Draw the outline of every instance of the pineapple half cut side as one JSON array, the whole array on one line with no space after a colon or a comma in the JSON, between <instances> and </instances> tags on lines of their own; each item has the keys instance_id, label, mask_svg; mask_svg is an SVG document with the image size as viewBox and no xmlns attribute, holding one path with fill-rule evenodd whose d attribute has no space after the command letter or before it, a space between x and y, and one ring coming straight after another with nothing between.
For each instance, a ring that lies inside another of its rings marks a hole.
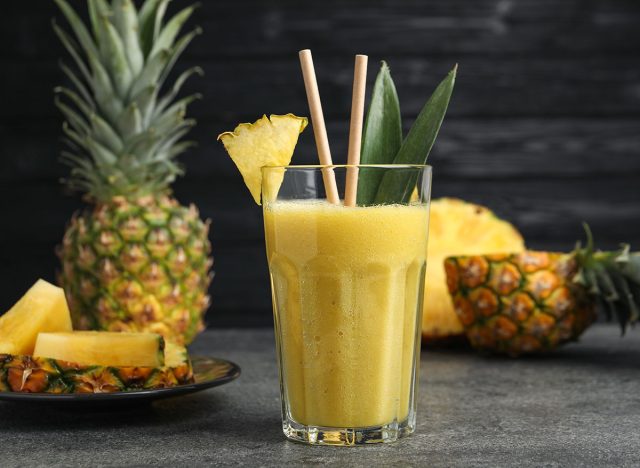
<instances>
[{"instance_id":1,"label":"pineapple half cut side","mask_svg":"<svg viewBox=\"0 0 640 468\"><path fill-rule=\"evenodd\" d=\"M499 218L486 207L451 198L440 198L432 201L430 214L427 265L422 330L423 339L427 342L440 342L463 336L464 328L457 316L448 290L444 262L447 257L457 255L467 255L508 252L513 253L522 252L525 248L523 238L513 225Z\"/></svg>"}]
</instances>

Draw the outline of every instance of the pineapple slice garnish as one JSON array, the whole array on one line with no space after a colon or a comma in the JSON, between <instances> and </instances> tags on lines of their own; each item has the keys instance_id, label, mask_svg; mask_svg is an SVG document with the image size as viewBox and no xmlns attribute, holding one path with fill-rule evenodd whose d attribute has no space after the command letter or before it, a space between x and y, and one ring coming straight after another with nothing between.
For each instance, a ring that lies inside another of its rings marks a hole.
<instances>
[{"instance_id":1,"label":"pineapple slice garnish","mask_svg":"<svg viewBox=\"0 0 640 468\"><path fill-rule=\"evenodd\" d=\"M306 128L308 121L306 117L299 117L292 114L285 115L272 115L268 118L264 115L254 123L241 123L231 132L224 132L218 136L230 156L242 174L245 183L257 204L261 205L262 167L269 166L284 166L289 165L300 133ZM279 187L282 179L278 181L270 181L270 185Z\"/></svg>"}]
</instances>

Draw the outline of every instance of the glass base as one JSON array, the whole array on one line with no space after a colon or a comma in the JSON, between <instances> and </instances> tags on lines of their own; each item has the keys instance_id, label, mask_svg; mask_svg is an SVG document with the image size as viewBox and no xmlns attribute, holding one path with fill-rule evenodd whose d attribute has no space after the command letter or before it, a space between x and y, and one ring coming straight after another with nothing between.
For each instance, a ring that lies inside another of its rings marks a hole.
<instances>
[{"instance_id":1,"label":"glass base","mask_svg":"<svg viewBox=\"0 0 640 468\"><path fill-rule=\"evenodd\" d=\"M283 422L283 432L288 439L297 442L313 445L352 446L380 443L389 443L412 434L415 430L415 422L410 422L408 417L406 420L400 423L395 421L387 425L356 428L341 428L317 426L307 426L299 424L291 420L287 420Z\"/></svg>"}]
</instances>

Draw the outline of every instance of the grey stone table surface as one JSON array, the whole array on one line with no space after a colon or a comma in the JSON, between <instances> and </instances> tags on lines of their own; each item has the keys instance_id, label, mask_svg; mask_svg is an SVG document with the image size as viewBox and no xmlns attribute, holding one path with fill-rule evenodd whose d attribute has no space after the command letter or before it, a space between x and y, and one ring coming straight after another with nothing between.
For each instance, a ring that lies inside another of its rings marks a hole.
<instances>
[{"instance_id":1,"label":"grey stone table surface","mask_svg":"<svg viewBox=\"0 0 640 468\"><path fill-rule=\"evenodd\" d=\"M632 330L622 339L614 325L597 325L588 330L579 343L569 345L549 356L517 359L480 356L470 351L422 351L418 430L414 435L392 444L350 448L310 447L286 441L281 433L279 395L272 330L218 330L205 332L192 347L192 352L230 359L242 366L243 376L230 384L196 394L120 410L65 410L14 403L0 403L0 466L154 465L179 466L280 466L285 465L388 466L640 466L640 330Z\"/></svg>"}]
</instances>

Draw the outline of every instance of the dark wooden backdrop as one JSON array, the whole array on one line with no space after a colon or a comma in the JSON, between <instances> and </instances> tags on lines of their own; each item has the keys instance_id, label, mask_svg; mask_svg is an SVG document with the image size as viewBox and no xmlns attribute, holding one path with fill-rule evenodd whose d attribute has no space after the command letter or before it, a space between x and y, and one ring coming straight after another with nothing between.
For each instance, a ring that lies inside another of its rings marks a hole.
<instances>
[{"instance_id":1,"label":"dark wooden backdrop","mask_svg":"<svg viewBox=\"0 0 640 468\"><path fill-rule=\"evenodd\" d=\"M192 136L200 145L183 159L189 174L174 186L179 200L198 204L204 216L211 218L216 277L212 286L213 303L207 319L214 326L270 325L271 319L269 287L264 253L261 212L253 203L236 170L215 137L241 121L252 121L264 113L308 113L296 52L304 47L313 49L335 161L345 160L353 58L356 52L370 55L370 79L375 76L378 60L388 60L397 86L407 127L437 83L456 62L460 63L459 77L450 110L430 161L434 168L434 196L455 196L486 204L518 225L533 248L570 249L581 234L581 220L590 222L599 246L610 249L627 240L640 249L640 3L636 0L386 0L372 1L206 0L190 24L203 26L204 34L197 39L178 68L201 64L207 76L191 81L191 89L203 91L205 98L191 107L191 114L200 121ZM64 80L56 62L64 53L51 30L50 21L54 15L64 24L50 0L5 1L0 21L0 310L6 309L38 276L52 279L57 263L53 251L72 212L81 205L78 198L64 193L57 180L66 173L57 162L61 117L52 104L52 88ZM315 159L311 132L306 131L295 162L311 162ZM175 0L171 7L174 11L188 2Z\"/></svg>"}]
</instances>

